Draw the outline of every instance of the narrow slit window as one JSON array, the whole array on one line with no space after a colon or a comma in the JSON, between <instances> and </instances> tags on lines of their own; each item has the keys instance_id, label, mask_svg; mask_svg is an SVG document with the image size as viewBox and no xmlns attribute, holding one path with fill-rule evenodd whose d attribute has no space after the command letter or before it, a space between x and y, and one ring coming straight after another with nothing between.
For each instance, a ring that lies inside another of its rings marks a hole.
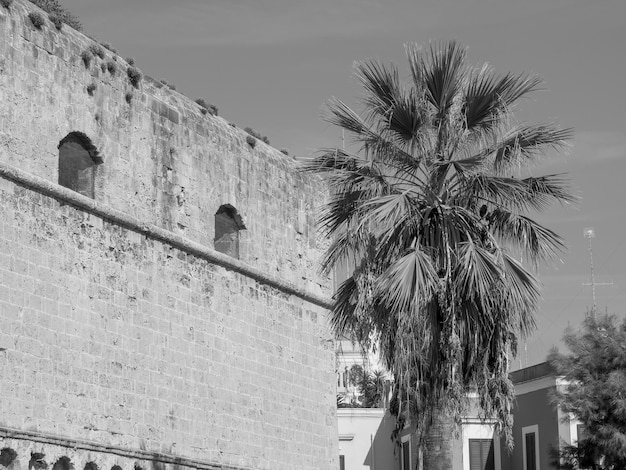
<instances>
[{"instance_id":1,"label":"narrow slit window","mask_svg":"<svg viewBox=\"0 0 626 470\"><path fill-rule=\"evenodd\" d=\"M78 132L67 135L59 144L59 156L58 179L58 184L90 198L94 198L94 186L96 165L102 162L95 147L87 136Z\"/></svg>"},{"instance_id":2,"label":"narrow slit window","mask_svg":"<svg viewBox=\"0 0 626 470\"><path fill-rule=\"evenodd\" d=\"M215 214L215 231L214 246L216 251L226 254L234 258L239 258L240 252L240 231L245 229L242 219L233 206L227 204L221 206Z\"/></svg>"}]
</instances>

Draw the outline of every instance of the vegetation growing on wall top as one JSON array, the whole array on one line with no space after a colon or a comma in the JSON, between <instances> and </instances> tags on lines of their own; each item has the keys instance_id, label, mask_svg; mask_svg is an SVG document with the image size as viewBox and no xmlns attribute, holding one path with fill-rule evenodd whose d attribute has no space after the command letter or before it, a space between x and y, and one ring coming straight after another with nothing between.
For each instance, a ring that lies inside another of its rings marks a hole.
<instances>
[{"instance_id":1,"label":"vegetation growing on wall top","mask_svg":"<svg viewBox=\"0 0 626 470\"><path fill-rule=\"evenodd\" d=\"M55 16L57 19L78 31L83 31L82 25L76 16L71 13L62 6L58 0L29 0L34 4L48 13ZM58 30L60 28L55 21L53 21Z\"/></svg>"},{"instance_id":2,"label":"vegetation growing on wall top","mask_svg":"<svg viewBox=\"0 0 626 470\"><path fill-rule=\"evenodd\" d=\"M59 0L29 0L35 5L48 13L48 18L59 32L64 24L68 25L78 31L83 32L83 26L77 17L62 6ZM99 64L103 73L108 71L112 77L116 75L119 69L116 63L117 57L117 52L110 44L105 42L101 43L92 37L93 43L83 50L80 56L85 68L89 69L96 57L102 60L106 59L106 48L113 53L111 59ZM130 84L137 89L144 75L136 68L134 58L130 57L125 59L128 64L126 71ZM270 146L268 137L262 135L253 129L249 127L244 129L249 135L246 141L254 149L257 138ZM202 97L194 101L200 106L200 111L204 114L218 115L218 107L208 102ZM38 12L31 12L27 15L35 28L40 29L46 24L45 17ZM9 9L14 0L0 0L0 5ZM161 79L159 82L172 90L176 90L176 86ZM129 92L124 95L128 104L132 101L133 94ZM91 95L95 90L95 84L87 85L87 90ZM283 149L282 154L289 155L287 150ZM237 127L232 122L230 126Z\"/></svg>"},{"instance_id":3,"label":"vegetation growing on wall top","mask_svg":"<svg viewBox=\"0 0 626 470\"><path fill-rule=\"evenodd\" d=\"M170 88L172 90L176 90L176 86L173 84L163 79L159 79L161 80L156 81L166 87Z\"/></svg>"},{"instance_id":4,"label":"vegetation growing on wall top","mask_svg":"<svg viewBox=\"0 0 626 470\"><path fill-rule=\"evenodd\" d=\"M207 102L204 98L199 98L194 101L201 107L201 110L202 114L210 113L212 115L217 116L218 114L218 110L217 106Z\"/></svg>"},{"instance_id":5,"label":"vegetation growing on wall top","mask_svg":"<svg viewBox=\"0 0 626 470\"><path fill-rule=\"evenodd\" d=\"M115 76L117 72L117 65L115 61L111 60L110 60L106 62L106 67L109 73L113 76Z\"/></svg>"},{"instance_id":6,"label":"vegetation growing on wall top","mask_svg":"<svg viewBox=\"0 0 626 470\"><path fill-rule=\"evenodd\" d=\"M49 19L53 24L57 30L61 30L63 25L63 20L58 15L54 14L49 14Z\"/></svg>"},{"instance_id":7,"label":"vegetation growing on wall top","mask_svg":"<svg viewBox=\"0 0 626 470\"><path fill-rule=\"evenodd\" d=\"M29 12L28 16L31 22L35 28L40 29L45 24L45 20L43 16L40 13L36 12Z\"/></svg>"},{"instance_id":8,"label":"vegetation growing on wall top","mask_svg":"<svg viewBox=\"0 0 626 470\"><path fill-rule=\"evenodd\" d=\"M102 46L113 53L113 54L117 54L117 50L113 48L111 44L107 42L103 43L101 43Z\"/></svg>"},{"instance_id":9,"label":"vegetation growing on wall top","mask_svg":"<svg viewBox=\"0 0 626 470\"><path fill-rule=\"evenodd\" d=\"M86 68L90 68L89 67L94 57L92 53L88 50L84 50L81 54L81 58Z\"/></svg>"},{"instance_id":10,"label":"vegetation growing on wall top","mask_svg":"<svg viewBox=\"0 0 626 470\"><path fill-rule=\"evenodd\" d=\"M138 68L132 67L128 67L127 71L127 75L132 86L133 85L137 89L142 78L142 75Z\"/></svg>"},{"instance_id":11,"label":"vegetation growing on wall top","mask_svg":"<svg viewBox=\"0 0 626 470\"><path fill-rule=\"evenodd\" d=\"M99 57L100 59L104 59L105 55L105 52L103 47L102 47L98 44L91 44L88 48L89 52L90 52L95 56Z\"/></svg>"},{"instance_id":12,"label":"vegetation growing on wall top","mask_svg":"<svg viewBox=\"0 0 626 470\"><path fill-rule=\"evenodd\" d=\"M245 131L252 136L262 141L268 145L270 145L270 142L267 136L262 136L260 133L249 127L247 127L243 129Z\"/></svg>"}]
</instances>

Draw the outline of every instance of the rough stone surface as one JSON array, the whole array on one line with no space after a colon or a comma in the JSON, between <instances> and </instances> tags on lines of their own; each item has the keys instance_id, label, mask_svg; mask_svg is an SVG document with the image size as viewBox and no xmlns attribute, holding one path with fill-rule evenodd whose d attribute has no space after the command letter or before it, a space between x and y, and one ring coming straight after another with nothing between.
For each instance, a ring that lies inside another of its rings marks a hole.
<instances>
[{"instance_id":1,"label":"rough stone surface","mask_svg":"<svg viewBox=\"0 0 626 470\"><path fill-rule=\"evenodd\" d=\"M114 76L101 70L100 63L110 60L113 54L107 50L105 59L94 58L89 68L85 67L80 55L93 41L65 26L60 33L49 21L41 30L36 30L25 16L25 4L17 0L10 9L0 8L0 160L53 181L58 182L58 143L71 132L82 132L92 140L104 162L97 167L95 198L140 220L159 225L211 247L214 239L214 216L220 205L229 204L236 208L246 227L240 243L241 259L247 263L305 284L312 290L320 289L315 279L316 235L313 227L314 207L323 197L322 187L294 171L296 161L261 142L253 149L245 141L247 132L229 125L223 118L202 114L200 106L184 96L144 76L137 90L130 84L125 71L128 66L121 57L117 57L118 71ZM92 97L85 90L90 83L98 84ZM127 92L134 94L130 104L124 99Z\"/></svg>"},{"instance_id":2,"label":"rough stone surface","mask_svg":"<svg viewBox=\"0 0 626 470\"><path fill-rule=\"evenodd\" d=\"M337 467L337 434L335 418L334 349L324 309L290 293L161 241L8 179L0 178L0 428L43 435L40 440L0 433L0 447L17 450L15 470L29 468L33 454L44 454L50 466L66 455L77 470L94 461L99 468L133 470L133 451L160 453L182 459L178 466L201 468L290 469L333 469ZM245 141L246 133L213 116L201 114L198 104L145 78L136 90L127 80L124 60L117 56L118 74L102 73L98 57L86 68L80 55L93 41L65 26L60 32L47 20L41 31L32 27L26 15L37 7L17 0L7 9L0 7L0 161L57 184L58 178L58 144L69 132L82 132L91 139L103 161L96 169L95 201L134 218L140 224L152 224L212 249L215 211L223 204L235 206L247 229L240 236L240 261L316 295L325 294L326 280L316 276L319 249L313 224L315 206L324 199L324 187L317 181L298 174L293 160L259 141L253 150ZM72 440L94 441L94 449L81 451ZM147 459L140 468L171 465ZM90 83L97 85L92 97L85 89ZM128 92L134 93L130 104L125 100ZM66 439L49 443L50 436Z\"/></svg>"}]
</instances>

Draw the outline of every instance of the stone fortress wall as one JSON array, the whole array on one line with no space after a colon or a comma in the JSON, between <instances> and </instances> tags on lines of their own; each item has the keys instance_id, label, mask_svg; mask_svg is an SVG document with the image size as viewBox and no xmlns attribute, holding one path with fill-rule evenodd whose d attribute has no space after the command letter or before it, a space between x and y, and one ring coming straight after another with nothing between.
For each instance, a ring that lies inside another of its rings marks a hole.
<instances>
[{"instance_id":1,"label":"stone fortress wall","mask_svg":"<svg viewBox=\"0 0 626 470\"><path fill-rule=\"evenodd\" d=\"M80 56L94 41L64 25L59 32L49 20L38 30L27 15L39 9L26 1L15 0L8 9L0 5L0 371L0 469L111 470L194 468L205 469L333 469L338 467L333 339L326 323L327 280L317 277L318 244L313 221L316 205L325 198L320 181L298 173L294 160L259 141L254 148L246 142L246 133L219 117L203 114L197 103L145 77L135 88L127 76L128 63L110 51L87 66ZM69 136L79 136L95 160L93 199L59 185L59 146ZM214 250L216 214L223 206L235 209L243 224L237 258Z\"/></svg>"}]
</instances>

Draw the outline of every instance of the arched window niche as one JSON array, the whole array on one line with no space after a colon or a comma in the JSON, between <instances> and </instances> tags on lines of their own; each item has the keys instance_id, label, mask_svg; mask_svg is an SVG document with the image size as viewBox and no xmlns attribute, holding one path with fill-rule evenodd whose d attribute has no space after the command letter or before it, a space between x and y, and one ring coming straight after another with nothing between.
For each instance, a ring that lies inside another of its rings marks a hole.
<instances>
[{"instance_id":1,"label":"arched window niche","mask_svg":"<svg viewBox=\"0 0 626 470\"><path fill-rule=\"evenodd\" d=\"M86 135L80 132L72 132L60 141L58 147L59 153L58 184L90 198L94 198L95 166L104 162L103 161L96 147Z\"/></svg>"},{"instance_id":2,"label":"arched window niche","mask_svg":"<svg viewBox=\"0 0 626 470\"><path fill-rule=\"evenodd\" d=\"M238 259L240 254L240 231L246 228L241 217L233 206L228 204L220 206L215 215L215 231L214 246L217 251Z\"/></svg>"}]
</instances>

